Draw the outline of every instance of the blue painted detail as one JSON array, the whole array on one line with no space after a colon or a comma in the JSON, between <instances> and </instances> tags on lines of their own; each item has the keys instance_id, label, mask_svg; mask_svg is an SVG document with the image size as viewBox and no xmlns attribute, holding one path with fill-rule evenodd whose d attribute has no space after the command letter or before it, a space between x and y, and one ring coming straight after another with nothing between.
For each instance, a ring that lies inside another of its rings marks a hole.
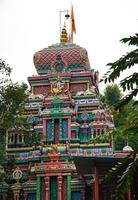
<instances>
[{"instance_id":1,"label":"blue painted detail","mask_svg":"<svg viewBox=\"0 0 138 200\"><path fill-rule=\"evenodd\" d=\"M83 133L79 133L79 137L80 141L83 141L84 137Z\"/></svg>"},{"instance_id":2,"label":"blue painted detail","mask_svg":"<svg viewBox=\"0 0 138 200\"><path fill-rule=\"evenodd\" d=\"M36 197L35 193L29 193L27 199L28 200L36 200Z\"/></svg>"},{"instance_id":3,"label":"blue painted detail","mask_svg":"<svg viewBox=\"0 0 138 200\"><path fill-rule=\"evenodd\" d=\"M48 139L52 139L52 120L47 120L46 128L47 138Z\"/></svg>"},{"instance_id":4,"label":"blue painted detail","mask_svg":"<svg viewBox=\"0 0 138 200\"><path fill-rule=\"evenodd\" d=\"M80 153L83 153L83 149L81 147L80 149Z\"/></svg>"},{"instance_id":5,"label":"blue painted detail","mask_svg":"<svg viewBox=\"0 0 138 200\"><path fill-rule=\"evenodd\" d=\"M74 131L78 131L79 128L77 127L71 127L72 132L74 129Z\"/></svg>"},{"instance_id":6,"label":"blue painted detail","mask_svg":"<svg viewBox=\"0 0 138 200\"><path fill-rule=\"evenodd\" d=\"M62 122L62 137L64 138L68 138L68 120L67 119L63 119Z\"/></svg>"},{"instance_id":7,"label":"blue painted detail","mask_svg":"<svg viewBox=\"0 0 138 200\"><path fill-rule=\"evenodd\" d=\"M98 153L99 151L98 147L97 149L96 147L94 150L94 153Z\"/></svg>"},{"instance_id":8,"label":"blue painted detail","mask_svg":"<svg viewBox=\"0 0 138 200\"><path fill-rule=\"evenodd\" d=\"M42 133L42 128L35 128L36 133L38 134Z\"/></svg>"},{"instance_id":9,"label":"blue painted detail","mask_svg":"<svg viewBox=\"0 0 138 200\"><path fill-rule=\"evenodd\" d=\"M91 133L88 133L87 135L87 139L90 140L91 140Z\"/></svg>"},{"instance_id":10,"label":"blue painted detail","mask_svg":"<svg viewBox=\"0 0 138 200\"><path fill-rule=\"evenodd\" d=\"M82 200L82 195L80 191L72 191L71 194L71 200Z\"/></svg>"},{"instance_id":11,"label":"blue painted detail","mask_svg":"<svg viewBox=\"0 0 138 200\"><path fill-rule=\"evenodd\" d=\"M27 117L27 123L32 124L33 124L35 120L34 116L30 115Z\"/></svg>"},{"instance_id":12,"label":"blue painted detail","mask_svg":"<svg viewBox=\"0 0 138 200\"><path fill-rule=\"evenodd\" d=\"M89 117L88 113L82 113L81 117L83 121L87 121Z\"/></svg>"}]
</instances>

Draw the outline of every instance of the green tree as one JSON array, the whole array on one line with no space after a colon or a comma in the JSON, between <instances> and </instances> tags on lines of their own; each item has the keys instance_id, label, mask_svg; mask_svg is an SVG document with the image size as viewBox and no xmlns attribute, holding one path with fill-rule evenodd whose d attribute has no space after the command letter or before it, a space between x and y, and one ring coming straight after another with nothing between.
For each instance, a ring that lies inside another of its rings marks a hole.
<instances>
[{"instance_id":1,"label":"green tree","mask_svg":"<svg viewBox=\"0 0 138 200\"><path fill-rule=\"evenodd\" d=\"M9 66L10 65L6 64L4 60L0 59L0 72L1 76L0 81L0 86L1 88L3 81L4 83L7 82L7 79L8 81L12 70Z\"/></svg>"},{"instance_id":2,"label":"green tree","mask_svg":"<svg viewBox=\"0 0 138 200\"><path fill-rule=\"evenodd\" d=\"M23 83L21 84L13 83L10 77L11 72L11 68L2 60L0 60L0 107L0 136L1 140L0 145L0 165L2 165L5 169L6 172L8 168L4 166L8 166L4 163L8 163L10 162L8 158L6 157L6 153L5 149L7 142L7 137L8 131L12 128L21 127L23 124L24 119L23 118L21 114L27 97L26 93L27 85Z\"/></svg>"},{"instance_id":3,"label":"green tree","mask_svg":"<svg viewBox=\"0 0 138 200\"><path fill-rule=\"evenodd\" d=\"M138 48L135 49L127 53L120 58L116 61L112 63L110 63L107 65L111 67L109 69L108 71L104 76L103 78L106 84L107 82L113 82L119 77L122 72L128 69L130 69L134 66L135 66L135 68L138 63ZM120 102L120 106L127 104L130 100L138 94L138 71L137 73L135 69L135 72L131 74L131 72L128 73L130 73L128 77L126 77L120 81L120 86L123 90L124 91L128 90L129 92L129 94L125 96L124 97ZM138 45L138 34L133 35L135 36L129 36L131 37L121 39L121 42L126 43L128 43L128 45L135 46L137 47ZM137 103L137 102L138 101L134 102Z\"/></svg>"},{"instance_id":4,"label":"green tree","mask_svg":"<svg viewBox=\"0 0 138 200\"><path fill-rule=\"evenodd\" d=\"M124 146L128 145L127 144L132 147L133 150L138 151L138 136L137 132L138 128L138 106L135 106L129 105L124 108L121 109L120 112L116 112L114 115L114 119L116 128L114 132L115 150L122 150Z\"/></svg>"},{"instance_id":5,"label":"green tree","mask_svg":"<svg viewBox=\"0 0 138 200\"><path fill-rule=\"evenodd\" d=\"M116 180L115 199L118 200L123 200L125 199L125 195L130 188L133 181L133 177L134 177L136 172L138 169L138 160L136 154L137 151L132 152L130 156L120 163L119 163L112 169L108 175L108 177L109 177ZM105 74L104 78L105 84L108 80L108 82L113 82L119 77L122 72L128 69L128 70L134 66L135 68L138 63L138 34L133 35L135 36L131 36L127 38L124 38L120 41L129 45L137 47L133 50L127 53L116 61L107 65L111 67L110 68L109 71ZM129 90L129 94L124 96L124 97L119 103L119 105L115 106L120 108L129 103L133 98L137 96L138 92L138 74L135 69L135 72L131 74L131 71L129 75L129 76L120 81L120 87L122 87L123 91ZM126 125L121 127L114 130L114 133L118 134L120 131L122 137L124 132L125 134L126 135L131 135L133 138L136 133L137 135L138 125L138 116L137 107L134 107L129 113L128 117L127 115ZM138 102L136 101L135 101L135 106ZM125 114L124 117L125 119Z\"/></svg>"},{"instance_id":6,"label":"green tree","mask_svg":"<svg viewBox=\"0 0 138 200\"><path fill-rule=\"evenodd\" d=\"M102 99L104 100L104 101L109 107L113 107L117 104L118 104L120 100L122 95L121 92L121 91L117 84L112 84L110 85L109 85L105 88Z\"/></svg>"}]
</instances>

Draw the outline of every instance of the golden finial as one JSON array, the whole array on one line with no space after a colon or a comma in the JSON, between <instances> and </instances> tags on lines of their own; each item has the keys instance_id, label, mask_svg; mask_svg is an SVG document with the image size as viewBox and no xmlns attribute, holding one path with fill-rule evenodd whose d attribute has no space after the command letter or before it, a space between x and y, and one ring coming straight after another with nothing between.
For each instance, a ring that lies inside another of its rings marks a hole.
<instances>
[{"instance_id":1,"label":"golden finial","mask_svg":"<svg viewBox=\"0 0 138 200\"><path fill-rule=\"evenodd\" d=\"M61 32L60 41L60 42L64 44L68 41L67 30L66 29L66 25L64 23L64 26Z\"/></svg>"}]
</instances>

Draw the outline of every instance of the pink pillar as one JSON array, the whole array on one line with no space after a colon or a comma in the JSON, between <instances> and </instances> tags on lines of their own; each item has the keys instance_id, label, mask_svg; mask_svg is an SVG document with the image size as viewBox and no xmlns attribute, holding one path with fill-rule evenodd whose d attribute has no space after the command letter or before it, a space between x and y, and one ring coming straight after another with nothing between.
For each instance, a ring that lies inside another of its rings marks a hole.
<instances>
[{"instance_id":1,"label":"pink pillar","mask_svg":"<svg viewBox=\"0 0 138 200\"><path fill-rule=\"evenodd\" d=\"M62 200L62 176L58 176L58 200Z\"/></svg>"},{"instance_id":2,"label":"pink pillar","mask_svg":"<svg viewBox=\"0 0 138 200\"><path fill-rule=\"evenodd\" d=\"M128 193L128 200L131 200L131 190L129 190Z\"/></svg>"},{"instance_id":3,"label":"pink pillar","mask_svg":"<svg viewBox=\"0 0 138 200\"><path fill-rule=\"evenodd\" d=\"M45 178L45 192L46 200L50 200L50 178L51 177L47 176Z\"/></svg>"},{"instance_id":4,"label":"pink pillar","mask_svg":"<svg viewBox=\"0 0 138 200\"><path fill-rule=\"evenodd\" d=\"M46 119L43 119L43 139L46 135Z\"/></svg>"},{"instance_id":5,"label":"pink pillar","mask_svg":"<svg viewBox=\"0 0 138 200\"><path fill-rule=\"evenodd\" d=\"M97 168L95 167L94 181L94 198L95 196L94 200L99 200L99 181Z\"/></svg>"}]
</instances>

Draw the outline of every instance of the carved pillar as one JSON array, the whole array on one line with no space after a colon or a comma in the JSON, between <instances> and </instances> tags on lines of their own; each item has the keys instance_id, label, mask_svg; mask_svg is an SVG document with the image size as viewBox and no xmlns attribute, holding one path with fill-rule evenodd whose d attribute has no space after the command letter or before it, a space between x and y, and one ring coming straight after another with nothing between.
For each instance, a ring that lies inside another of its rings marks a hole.
<instances>
[{"instance_id":1,"label":"carved pillar","mask_svg":"<svg viewBox=\"0 0 138 200\"><path fill-rule=\"evenodd\" d=\"M36 200L41 200L41 177L39 176L37 176L36 183Z\"/></svg>"},{"instance_id":2,"label":"carved pillar","mask_svg":"<svg viewBox=\"0 0 138 200\"><path fill-rule=\"evenodd\" d=\"M71 200L71 176L69 176L71 175L67 176L67 200Z\"/></svg>"},{"instance_id":3,"label":"carved pillar","mask_svg":"<svg viewBox=\"0 0 138 200\"><path fill-rule=\"evenodd\" d=\"M91 127L91 140L93 140L93 135L94 131L93 127Z\"/></svg>"},{"instance_id":4,"label":"carved pillar","mask_svg":"<svg viewBox=\"0 0 138 200\"><path fill-rule=\"evenodd\" d=\"M76 133L76 139L79 139L78 135L79 129L77 126Z\"/></svg>"},{"instance_id":5,"label":"carved pillar","mask_svg":"<svg viewBox=\"0 0 138 200\"><path fill-rule=\"evenodd\" d=\"M26 191L24 194L24 200L27 200L28 193Z\"/></svg>"},{"instance_id":6,"label":"carved pillar","mask_svg":"<svg viewBox=\"0 0 138 200\"><path fill-rule=\"evenodd\" d=\"M91 89L90 88L89 86L89 82L87 82L87 90Z\"/></svg>"},{"instance_id":7,"label":"carved pillar","mask_svg":"<svg viewBox=\"0 0 138 200\"><path fill-rule=\"evenodd\" d=\"M97 168L95 167L94 181L94 200L99 200L99 180Z\"/></svg>"},{"instance_id":8,"label":"carved pillar","mask_svg":"<svg viewBox=\"0 0 138 200\"><path fill-rule=\"evenodd\" d=\"M58 176L58 200L62 200L62 176Z\"/></svg>"},{"instance_id":9,"label":"carved pillar","mask_svg":"<svg viewBox=\"0 0 138 200\"><path fill-rule=\"evenodd\" d=\"M59 140L63 139L62 138L62 118L59 118Z\"/></svg>"},{"instance_id":10,"label":"carved pillar","mask_svg":"<svg viewBox=\"0 0 138 200\"><path fill-rule=\"evenodd\" d=\"M71 117L69 117L68 120L68 138L71 139Z\"/></svg>"},{"instance_id":11,"label":"carved pillar","mask_svg":"<svg viewBox=\"0 0 138 200\"><path fill-rule=\"evenodd\" d=\"M31 91L33 95L34 93L34 86L31 86Z\"/></svg>"},{"instance_id":12,"label":"carved pillar","mask_svg":"<svg viewBox=\"0 0 138 200\"><path fill-rule=\"evenodd\" d=\"M24 134L22 134L22 143L24 143Z\"/></svg>"},{"instance_id":13,"label":"carved pillar","mask_svg":"<svg viewBox=\"0 0 138 200\"><path fill-rule=\"evenodd\" d=\"M85 191L83 190L81 190L82 200L85 200Z\"/></svg>"},{"instance_id":14,"label":"carved pillar","mask_svg":"<svg viewBox=\"0 0 138 200\"><path fill-rule=\"evenodd\" d=\"M17 132L17 144L21 143L20 142L19 137L19 132Z\"/></svg>"},{"instance_id":15,"label":"carved pillar","mask_svg":"<svg viewBox=\"0 0 138 200\"><path fill-rule=\"evenodd\" d=\"M15 183L12 187L13 192L14 196L14 200L19 200L19 196L21 188L21 187L20 183Z\"/></svg>"},{"instance_id":16,"label":"carved pillar","mask_svg":"<svg viewBox=\"0 0 138 200\"><path fill-rule=\"evenodd\" d=\"M69 82L67 82L67 90L71 89L69 87Z\"/></svg>"},{"instance_id":17,"label":"carved pillar","mask_svg":"<svg viewBox=\"0 0 138 200\"><path fill-rule=\"evenodd\" d=\"M20 192L21 188L22 188L20 183L19 182L19 181L22 177L22 172L18 166L14 171L12 175L13 175L13 179L16 180L16 183L11 186L13 187L11 187L13 191L14 196L14 200L19 200Z\"/></svg>"},{"instance_id":18,"label":"carved pillar","mask_svg":"<svg viewBox=\"0 0 138 200\"><path fill-rule=\"evenodd\" d=\"M46 135L46 119L43 119L43 139Z\"/></svg>"},{"instance_id":19,"label":"carved pillar","mask_svg":"<svg viewBox=\"0 0 138 200\"><path fill-rule=\"evenodd\" d=\"M128 193L128 200L131 200L131 190L129 190Z\"/></svg>"},{"instance_id":20,"label":"carved pillar","mask_svg":"<svg viewBox=\"0 0 138 200\"><path fill-rule=\"evenodd\" d=\"M54 131L54 119L52 119L52 134L51 132L52 136L53 137L51 137L52 139L53 141L55 136L53 135L55 134Z\"/></svg>"},{"instance_id":21,"label":"carved pillar","mask_svg":"<svg viewBox=\"0 0 138 200\"><path fill-rule=\"evenodd\" d=\"M46 200L50 200L50 177L48 176L46 177L45 178L45 192Z\"/></svg>"}]
</instances>

